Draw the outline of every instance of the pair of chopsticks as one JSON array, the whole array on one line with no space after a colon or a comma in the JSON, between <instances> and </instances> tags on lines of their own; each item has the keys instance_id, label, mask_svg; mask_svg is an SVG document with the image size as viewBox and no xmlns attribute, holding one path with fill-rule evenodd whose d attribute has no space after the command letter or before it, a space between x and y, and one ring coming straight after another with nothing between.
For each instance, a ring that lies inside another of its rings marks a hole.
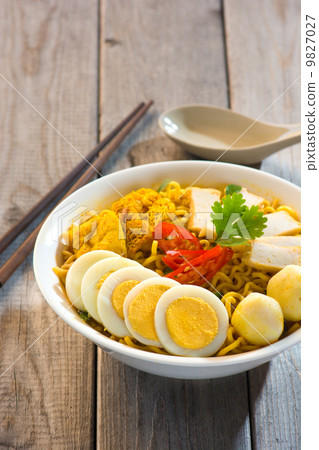
<instances>
[{"instance_id":1,"label":"pair of chopsticks","mask_svg":"<svg viewBox=\"0 0 319 450\"><path fill-rule=\"evenodd\" d=\"M153 103L152 100L147 103L142 102L125 118L95 147L91 151L80 163L76 166L54 187L21 219L4 235L0 239L0 254L37 216L73 182L72 186L68 190L60 201L90 181L102 168L105 163L147 111ZM45 218L32 232L28 237L4 264L0 269L0 288L5 283L33 249L39 231L45 220ZM75 180L89 163L91 163L81 176L75 182Z\"/></svg>"}]
</instances>

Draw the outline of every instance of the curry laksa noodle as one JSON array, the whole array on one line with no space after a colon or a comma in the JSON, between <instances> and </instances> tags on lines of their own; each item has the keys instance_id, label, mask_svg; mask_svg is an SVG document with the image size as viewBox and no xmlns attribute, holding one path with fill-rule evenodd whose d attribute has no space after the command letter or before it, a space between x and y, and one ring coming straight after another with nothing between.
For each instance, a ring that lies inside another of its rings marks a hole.
<instances>
[{"instance_id":1,"label":"curry laksa noodle","mask_svg":"<svg viewBox=\"0 0 319 450\"><path fill-rule=\"evenodd\" d=\"M178 182L165 180L158 190L143 187L126 195L103 210L81 218L81 223L74 223L64 234L63 264L53 269L60 281L70 302L84 321L108 337L121 343L144 351L183 356L223 356L247 352L278 341L299 328L301 317L301 276L300 272L301 250L301 226L297 213L288 205L281 205L277 198L269 201L241 186L229 184L222 189L180 186Z\"/></svg>"}]
</instances>

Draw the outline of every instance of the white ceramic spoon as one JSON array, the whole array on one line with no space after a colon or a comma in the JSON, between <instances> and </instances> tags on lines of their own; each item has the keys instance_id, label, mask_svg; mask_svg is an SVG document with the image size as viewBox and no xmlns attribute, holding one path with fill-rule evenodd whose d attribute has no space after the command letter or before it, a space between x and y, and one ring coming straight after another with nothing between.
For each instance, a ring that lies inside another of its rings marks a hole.
<instances>
[{"instance_id":1,"label":"white ceramic spoon","mask_svg":"<svg viewBox=\"0 0 319 450\"><path fill-rule=\"evenodd\" d=\"M258 163L268 156L283 148L299 143L301 138L300 124L282 125L268 124L231 111L227 109L205 105L195 104L177 107L164 112L159 118L159 125L164 134L190 152L208 160L217 160L228 162L246 164Z\"/></svg>"}]
</instances>

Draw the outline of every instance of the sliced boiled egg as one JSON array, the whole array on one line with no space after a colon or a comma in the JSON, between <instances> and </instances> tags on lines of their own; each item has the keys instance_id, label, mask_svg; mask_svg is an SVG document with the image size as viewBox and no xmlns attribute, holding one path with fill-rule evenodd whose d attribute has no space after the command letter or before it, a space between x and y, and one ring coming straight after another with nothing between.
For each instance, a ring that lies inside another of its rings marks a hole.
<instances>
[{"instance_id":1,"label":"sliced boiled egg","mask_svg":"<svg viewBox=\"0 0 319 450\"><path fill-rule=\"evenodd\" d=\"M181 285L172 288L162 295L156 306L155 315L155 321L156 333L163 347L171 354L182 356L208 356L217 352L226 339L229 322L227 312L222 302L212 293L206 289L197 286Z\"/></svg>"},{"instance_id":2,"label":"sliced boiled egg","mask_svg":"<svg viewBox=\"0 0 319 450\"><path fill-rule=\"evenodd\" d=\"M162 345L158 338L155 328L154 317L155 310L157 303L162 295L171 288L180 285L178 282L164 277L154 277L143 281L130 290L125 299L123 307L125 323L132 336L133 336L140 342L147 345L162 347Z\"/></svg>"},{"instance_id":3,"label":"sliced boiled egg","mask_svg":"<svg viewBox=\"0 0 319 450\"><path fill-rule=\"evenodd\" d=\"M85 307L81 297L81 285L83 277L86 272L92 265L103 259L119 256L115 253L110 251L104 250L95 250L84 254L77 259L71 266L67 273L65 286L67 295L70 301L78 310L85 311Z\"/></svg>"},{"instance_id":4,"label":"sliced boiled egg","mask_svg":"<svg viewBox=\"0 0 319 450\"><path fill-rule=\"evenodd\" d=\"M97 308L97 299L99 290L106 278L115 271L123 268L132 266L141 267L141 265L137 262L117 255L116 257L108 258L97 262L89 268L82 279L81 290L82 300L87 311L97 322L101 323Z\"/></svg>"},{"instance_id":5,"label":"sliced boiled egg","mask_svg":"<svg viewBox=\"0 0 319 450\"><path fill-rule=\"evenodd\" d=\"M130 335L130 333L125 323L123 308L124 301L129 291L141 282L149 278L160 277L156 272L142 267L127 267L116 271L106 278L99 291L97 299L97 304L98 314L105 328L112 334L118 337L122 337Z\"/></svg>"},{"instance_id":6,"label":"sliced boiled egg","mask_svg":"<svg viewBox=\"0 0 319 450\"><path fill-rule=\"evenodd\" d=\"M284 324L282 311L279 303L273 298L260 293L251 293L240 302L236 308L232 316L231 322L237 333L245 339L251 344L256 345L265 345L273 343L278 340L283 331Z\"/></svg>"}]
</instances>

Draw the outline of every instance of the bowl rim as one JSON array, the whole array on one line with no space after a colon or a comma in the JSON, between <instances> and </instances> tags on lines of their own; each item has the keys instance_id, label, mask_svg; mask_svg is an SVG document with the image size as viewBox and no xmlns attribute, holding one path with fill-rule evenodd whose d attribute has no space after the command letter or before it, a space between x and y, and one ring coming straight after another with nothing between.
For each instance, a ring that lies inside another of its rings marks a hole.
<instances>
[{"instance_id":1,"label":"bowl rim","mask_svg":"<svg viewBox=\"0 0 319 450\"><path fill-rule=\"evenodd\" d=\"M152 163L133 167L117 171L95 180L75 191L56 206L46 219L40 230L35 244L33 256L33 265L36 281L45 300L59 317L75 330L93 342L107 352L121 354L128 357L154 363L168 365L184 367L193 367L211 368L225 366L239 365L259 360L266 361L287 349L300 342L301 338L301 328L300 328L288 336L274 343L261 348L244 353L233 355L202 357L188 357L169 355L164 355L130 347L113 340L102 334L80 319L71 304L67 309L62 304L52 301L40 274L39 267L39 260L40 246L46 233L51 218L55 213L57 208L61 208L65 204L82 191L87 189L93 184L101 184L106 182L105 180L116 176L120 173L125 176L129 172L138 171L142 168L146 170L161 166L176 165L217 165L226 168L231 168L236 171L250 173L259 174L270 181L274 179L279 180L279 182L300 193L301 189L296 185L275 175L249 167L230 163L206 161L182 160L177 161L168 161ZM65 314L70 311L75 314Z\"/></svg>"}]
</instances>

